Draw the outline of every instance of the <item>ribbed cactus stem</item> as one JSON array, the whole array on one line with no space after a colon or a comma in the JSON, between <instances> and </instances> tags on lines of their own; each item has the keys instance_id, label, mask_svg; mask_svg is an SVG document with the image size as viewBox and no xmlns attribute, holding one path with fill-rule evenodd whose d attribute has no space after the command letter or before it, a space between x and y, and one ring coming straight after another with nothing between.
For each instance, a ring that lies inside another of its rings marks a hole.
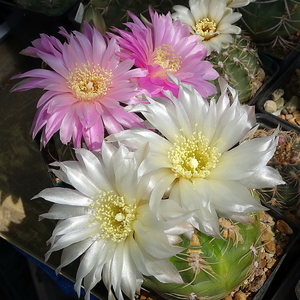
<instances>
[{"instance_id":1,"label":"ribbed cactus stem","mask_svg":"<svg viewBox=\"0 0 300 300\"><path fill-rule=\"evenodd\" d=\"M251 224L244 224L236 222L232 220L221 218L219 220L222 238L218 239L204 234L196 230L190 240L184 236L181 244L186 250L170 259L179 271L185 283L183 284L173 284L161 283L154 278L146 278L143 285L153 290L161 296L167 299L173 300L182 299L208 299L215 300L223 298L239 286L246 279L252 274L254 267L259 255L260 238L261 234L259 216L257 213L250 216Z\"/></svg>"},{"instance_id":2,"label":"ribbed cactus stem","mask_svg":"<svg viewBox=\"0 0 300 300\"><path fill-rule=\"evenodd\" d=\"M261 0L259 1L253 2L246 6L239 9L239 12L242 13L242 17L238 24L255 43L262 46L269 46L270 49L276 49L287 50L294 46L299 41L300 11L300 1L294 0Z\"/></svg>"},{"instance_id":3,"label":"ribbed cactus stem","mask_svg":"<svg viewBox=\"0 0 300 300\"><path fill-rule=\"evenodd\" d=\"M238 91L240 103L248 101L253 97L262 84L265 77L265 74L263 70L260 66L260 61L256 50L250 47L250 44L248 40L240 37L236 37L233 43L226 49L219 53L213 52L207 59L213 64L215 69L228 81L230 85Z\"/></svg>"}]
</instances>

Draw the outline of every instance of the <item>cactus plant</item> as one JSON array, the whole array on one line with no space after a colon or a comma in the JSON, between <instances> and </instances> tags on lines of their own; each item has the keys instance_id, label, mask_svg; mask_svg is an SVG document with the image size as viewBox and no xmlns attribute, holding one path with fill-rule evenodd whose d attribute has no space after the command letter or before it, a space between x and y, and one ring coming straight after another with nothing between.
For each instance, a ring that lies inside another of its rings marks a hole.
<instances>
[{"instance_id":1,"label":"cactus plant","mask_svg":"<svg viewBox=\"0 0 300 300\"><path fill-rule=\"evenodd\" d=\"M289 51L294 48L299 40L300 18L300 1L294 0L261 0L249 4L249 5L239 9L242 14L242 17L238 24L262 50L267 51L280 58L284 58Z\"/></svg>"},{"instance_id":2,"label":"cactus plant","mask_svg":"<svg viewBox=\"0 0 300 300\"><path fill-rule=\"evenodd\" d=\"M259 190L259 192L262 196L263 200L269 203L283 208L290 207L298 203L300 199L300 151L299 153L300 145L300 137L298 133L293 131L280 131L279 136L279 140L277 148L275 153L271 159L268 164L273 167L279 171L283 179L286 183L286 185L280 185L273 188L267 189ZM258 134L268 134L273 131L271 130L268 132L265 130Z\"/></svg>"},{"instance_id":3,"label":"cactus plant","mask_svg":"<svg viewBox=\"0 0 300 300\"><path fill-rule=\"evenodd\" d=\"M239 99L241 103L245 102L251 99L262 84L265 77L264 71L260 66L260 61L256 50L251 48L248 40L241 37L236 37L231 45L226 49L220 52L221 53L213 52L207 59L213 64L215 69L228 81L230 85L238 91L239 95Z\"/></svg>"},{"instance_id":4,"label":"cactus plant","mask_svg":"<svg viewBox=\"0 0 300 300\"><path fill-rule=\"evenodd\" d=\"M107 28L108 29L113 26L120 28L124 28L123 23L130 21L127 12L130 11L137 15L143 14L146 18L148 15L148 8L151 7L159 13L166 13L172 10L172 8L174 5L179 3L183 5L187 5L189 0L179 0L175 1L169 0L151 0L147 1L137 0L91 0L88 5L93 7L93 8L102 12L102 15Z\"/></svg>"},{"instance_id":5,"label":"cactus plant","mask_svg":"<svg viewBox=\"0 0 300 300\"><path fill-rule=\"evenodd\" d=\"M190 240L184 237L181 244L186 250L170 259L178 269L185 283L181 284L160 283L154 278L145 278L144 286L153 290L161 296L167 299L177 300L178 299L208 299L215 300L223 298L239 286L251 275L255 268L255 263L258 258L261 232L260 227L259 214L252 214L252 224L241 224L228 219L220 218L219 220L222 239L217 239L197 231L196 230ZM231 268L234 264L235 268Z\"/></svg>"}]
</instances>

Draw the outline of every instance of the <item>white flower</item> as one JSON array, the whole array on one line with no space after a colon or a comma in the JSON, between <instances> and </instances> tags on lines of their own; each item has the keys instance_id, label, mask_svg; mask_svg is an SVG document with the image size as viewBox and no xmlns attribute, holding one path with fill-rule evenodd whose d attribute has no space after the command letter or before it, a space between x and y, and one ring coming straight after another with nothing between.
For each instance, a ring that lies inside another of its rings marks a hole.
<instances>
[{"instance_id":1,"label":"white flower","mask_svg":"<svg viewBox=\"0 0 300 300\"><path fill-rule=\"evenodd\" d=\"M175 13L172 14L172 18L190 26L190 30L192 34L199 35L202 43L206 46L209 54L213 50L220 52L222 48L227 48L233 41L231 34L238 34L242 31L238 26L232 25L241 18L241 13L233 12L232 9L226 6L226 2L222 0L190 0L189 2L190 10L186 7L179 5L174 6Z\"/></svg>"},{"instance_id":2,"label":"white flower","mask_svg":"<svg viewBox=\"0 0 300 300\"><path fill-rule=\"evenodd\" d=\"M247 6L250 2L254 2L256 0L227 0L226 2L227 6L233 8L237 8Z\"/></svg>"},{"instance_id":3,"label":"white flower","mask_svg":"<svg viewBox=\"0 0 300 300\"><path fill-rule=\"evenodd\" d=\"M147 196L147 182L143 183L142 177L138 173L138 167L147 149L142 147L135 153L130 152L124 147L117 148L104 142L103 146L102 155L95 154L85 149L75 149L77 161L54 163L62 169L54 171L57 176L76 189L72 189L55 187L46 189L33 198L41 197L54 203L49 212L40 216L44 218L60 220L56 226L50 239L51 247L46 256L46 260L55 251L63 249L59 270L83 254L76 276L75 289L79 295L83 279L86 292L85 299L89 299L91 289L102 279L109 292L109 299L123 299L122 292L133 300L135 293L139 291L143 280L143 276L154 276L162 282L183 282L176 268L169 262L168 258L182 251L181 247L171 245L170 241L178 242L179 237L175 234L184 232L184 228L176 226L181 217L174 216L174 221L159 221L149 208ZM175 212L173 203L169 200L162 202L163 210ZM176 213L180 216L183 209L179 208ZM165 231L170 230L170 236L166 235Z\"/></svg>"},{"instance_id":4,"label":"white flower","mask_svg":"<svg viewBox=\"0 0 300 300\"><path fill-rule=\"evenodd\" d=\"M256 124L254 108L246 105L242 106L238 100L236 92L222 82L221 87L222 94L217 102L213 98L209 103L200 96L191 86L180 84L180 91L178 99L170 93L165 92L169 99L161 98L152 99L147 97L150 104L138 104L132 111L141 112L144 116L160 133L144 129L132 129L121 132L107 138L112 142L118 141L134 148L142 147L143 143L149 143L150 151L143 164L143 168L147 170L154 188L150 200L150 209L159 213L159 204L162 198L168 195L170 199L177 201L183 208L193 212L192 224L203 232L209 235L219 236L219 229L218 216L230 218L243 222L249 221L248 213L265 210L261 204L253 198L248 188L252 189L273 186L283 183L280 174L274 169L266 166L276 149L277 139L274 135L269 137L242 140L248 135ZM230 89L233 100L231 105L226 89Z\"/></svg>"}]
</instances>

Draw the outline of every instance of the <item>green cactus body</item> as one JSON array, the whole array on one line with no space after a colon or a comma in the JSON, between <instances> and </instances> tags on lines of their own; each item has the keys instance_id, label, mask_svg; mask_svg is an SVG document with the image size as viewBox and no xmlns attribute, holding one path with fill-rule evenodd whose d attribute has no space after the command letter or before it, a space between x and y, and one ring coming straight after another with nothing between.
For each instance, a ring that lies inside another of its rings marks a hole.
<instances>
[{"instance_id":1,"label":"green cactus body","mask_svg":"<svg viewBox=\"0 0 300 300\"><path fill-rule=\"evenodd\" d=\"M264 47L272 49L274 55L280 56L278 51L282 51L292 48L299 40L298 34L300 27L300 1L294 0L262 0L251 3L244 7L239 9L239 12L242 13L242 17L238 24L255 43Z\"/></svg>"},{"instance_id":2,"label":"green cactus body","mask_svg":"<svg viewBox=\"0 0 300 300\"><path fill-rule=\"evenodd\" d=\"M173 300L182 299L208 299L215 300L220 299L227 295L239 286L250 276L253 271L255 263L258 258L258 248L260 244L260 223L258 213L251 216L254 221L250 224L242 224L223 218L219 219L220 223L220 228L223 239L217 239L199 232L195 232L191 240L184 237L180 245L187 249L186 250L170 259L179 271L185 283L179 284L161 283L153 277L145 278L144 286L151 289L164 298Z\"/></svg>"},{"instance_id":3,"label":"green cactus body","mask_svg":"<svg viewBox=\"0 0 300 300\"><path fill-rule=\"evenodd\" d=\"M239 99L241 103L248 101L253 97L261 85L265 77L264 71L260 66L260 61L256 50L249 47L249 41L243 38L236 37L233 43L226 49L219 53L213 52L207 59L213 64L216 71L228 81L230 85L238 91L239 95Z\"/></svg>"},{"instance_id":4,"label":"green cactus body","mask_svg":"<svg viewBox=\"0 0 300 300\"><path fill-rule=\"evenodd\" d=\"M270 189L264 189L259 191L263 200L268 203L281 207L289 207L295 205L300 199L300 136L296 132L290 131L281 131L279 134L279 138L278 145L274 154L268 164L274 168L278 170L286 184L287 185L280 185Z\"/></svg>"}]
</instances>

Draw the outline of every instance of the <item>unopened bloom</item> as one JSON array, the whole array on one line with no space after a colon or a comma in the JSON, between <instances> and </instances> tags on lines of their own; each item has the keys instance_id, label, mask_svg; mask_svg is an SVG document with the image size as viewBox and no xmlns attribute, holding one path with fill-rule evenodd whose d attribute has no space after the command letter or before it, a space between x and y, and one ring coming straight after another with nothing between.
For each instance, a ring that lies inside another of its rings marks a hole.
<instances>
[{"instance_id":1,"label":"unopened bloom","mask_svg":"<svg viewBox=\"0 0 300 300\"><path fill-rule=\"evenodd\" d=\"M231 89L233 101L231 105L225 83L220 84L222 93L217 102L214 98L209 102L204 99L190 86L179 83L179 94L178 98L166 91L166 96L170 99L160 98L152 99L148 97L149 105L139 104L132 110L141 112L159 133L144 129L134 129L123 131L107 138L111 141L118 141L138 150L144 143L149 143L150 150L143 167L148 173L154 187L150 200L150 208L154 211L159 211L158 207L161 199L167 196L178 203L185 209L193 212L191 223L205 234L219 236L219 229L218 216L224 217L243 222L248 222L248 213L264 210L263 206L253 197L248 189L274 186L283 183L280 174L274 169L266 166L276 149L277 139L274 135L269 137L252 139L241 142L256 124L254 108L246 105L242 106L238 99L236 91Z\"/></svg>"},{"instance_id":2,"label":"unopened bloom","mask_svg":"<svg viewBox=\"0 0 300 300\"><path fill-rule=\"evenodd\" d=\"M149 10L151 22L144 20L145 24L136 16L130 12L129 14L133 21L125 24L130 31L115 29L119 36L114 35L118 41L122 50L119 55L123 58L131 59L135 61L135 66L147 71L147 76L137 78L138 85L144 89L144 93L153 97L162 96L164 90L169 90L176 94L178 93L178 86L169 80L168 74L172 74L180 79L182 82L190 84L204 97L217 93L214 85L207 81L216 79L218 75L210 62L203 60L207 57L207 52L205 47L197 42L198 37L190 35L188 26L184 25L179 21L172 22L171 14L164 15L160 15L156 12Z\"/></svg>"},{"instance_id":3,"label":"unopened bloom","mask_svg":"<svg viewBox=\"0 0 300 300\"><path fill-rule=\"evenodd\" d=\"M41 215L42 218L55 219L60 220L57 224L50 239L51 248L46 255L46 260L55 251L63 249L61 263L57 271L81 256L80 262L76 276L75 289L79 296L82 280L86 291L85 299L89 299L90 290L102 279L109 292L109 299L115 299L123 300L122 292L133 300L136 292L139 292L144 276L154 276L162 282L172 282L183 283L180 275L168 258L182 251L181 247L171 245L165 230L171 230L172 235L176 234L173 228L178 225L178 219L181 223L181 213L168 221L159 221L149 208L147 194L147 182L143 182L139 167L143 156L144 148L134 154L123 147L118 149L104 142L101 154L95 154L85 149L75 149L77 161L61 162L53 164L61 169L52 171L67 184L73 185L74 189L55 187L45 189L33 198L41 197L54 203L49 212ZM169 201L163 201L164 211L174 210L174 204Z\"/></svg>"},{"instance_id":4,"label":"unopened bloom","mask_svg":"<svg viewBox=\"0 0 300 300\"><path fill-rule=\"evenodd\" d=\"M37 110L32 128L33 138L42 129L41 143L46 145L55 132L59 131L62 143L67 144L72 140L75 147L80 147L83 140L90 150L100 150L105 129L109 133L114 133L133 126L141 126L141 119L133 113L126 112L123 106L132 102L137 93L137 85L131 82L131 77L142 76L141 69L130 70L133 65L133 60L125 60L121 62L116 52L120 51L115 39L108 40L86 22L83 33L75 31L70 35L62 28L60 32L68 41L62 44L58 39L42 34L39 39L33 41L33 46L23 50L23 54L40 58L52 69L35 69L14 77L15 78L27 78L15 86L14 91L20 91L38 88L46 90L37 105Z\"/></svg>"},{"instance_id":5,"label":"unopened bloom","mask_svg":"<svg viewBox=\"0 0 300 300\"><path fill-rule=\"evenodd\" d=\"M220 52L223 48L227 48L233 41L231 34L238 34L242 31L238 26L232 25L241 18L241 14L233 11L231 8L226 6L226 2L223 0L190 0L189 3L190 9L181 5L176 5L172 8L176 11L172 14L173 20L179 20L184 24L189 25L191 34L200 36L201 42L207 47L209 54L214 50Z\"/></svg>"}]
</instances>

